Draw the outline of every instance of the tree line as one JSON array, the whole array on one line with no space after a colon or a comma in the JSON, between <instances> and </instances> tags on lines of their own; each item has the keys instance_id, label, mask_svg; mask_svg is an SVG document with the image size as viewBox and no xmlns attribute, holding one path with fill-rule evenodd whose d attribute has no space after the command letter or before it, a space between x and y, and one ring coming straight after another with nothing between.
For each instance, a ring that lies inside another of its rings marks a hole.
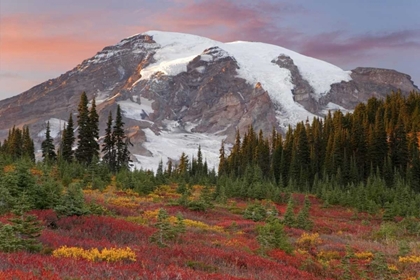
<instances>
[{"instance_id":1,"label":"tree line","mask_svg":"<svg viewBox=\"0 0 420 280\"><path fill-rule=\"evenodd\" d=\"M102 161L114 173L123 168L129 168L130 160L130 154L128 149L129 141L125 133L121 109L118 104L117 108L115 122L112 117L112 113L110 110L102 148L98 143L99 137L99 118L96 108L95 98L93 98L89 110L87 94L84 91L81 95L77 110L77 130L78 134L76 139L72 113L71 112L67 123L62 130L61 141L57 150L54 144L54 140L51 134L50 122L47 122L45 136L45 140L41 143L42 157L44 162L53 163L59 160L69 162L75 161L83 165L88 166L92 163L98 163L101 151L103 155ZM0 151L5 154L11 156L14 160L25 156L35 162L35 156L34 143L29 134L29 128L26 126L21 129L14 127L9 131L8 137L0 147ZM76 140L78 147L74 148Z\"/></svg>"},{"instance_id":2,"label":"tree line","mask_svg":"<svg viewBox=\"0 0 420 280\"><path fill-rule=\"evenodd\" d=\"M274 130L268 138L262 132L256 133L251 125L243 137L237 132L235 141L228 156L223 141L221 146L217 190L218 195L280 200L284 192L304 192L316 194L328 204L339 204L356 207L360 210L374 212L385 207L395 215L420 215L420 150L419 146L420 130L420 94L412 92L406 97L398 92L389 95L383 101L372 97L366 104L360 103L352 113L329 112L325 118L314 118L311 122L307 121L298 123L295 128L289 127L285 136Z\"/></svg>"}]
</instances>

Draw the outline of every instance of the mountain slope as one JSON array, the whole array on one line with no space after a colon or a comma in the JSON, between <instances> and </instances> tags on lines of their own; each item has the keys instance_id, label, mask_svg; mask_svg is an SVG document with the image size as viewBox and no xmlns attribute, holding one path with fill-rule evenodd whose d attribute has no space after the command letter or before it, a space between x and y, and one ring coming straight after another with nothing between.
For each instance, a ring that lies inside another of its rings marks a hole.
<instances>
[{"instance_id":1,"label":"mountain slope","mask_svg":"<svg viewBox=\"0 0 420 280\"><path fill-rule=\"evenodd\" d=\"M100 119L100 128L103 133L109 110L115 111L117 103L122 108L128 133L135 145L132 149L139 167L155 168L161 159L165 162L168 158L177 159L183 150L188 155L195 154L199 144L202 148L203 155L212 167L216 165L221 140L233 141L236 130L243 131L250 125L269 133L274 128L281 130L300 121L323 115L329 109L352 110L357 103L366 101L372 94L379 97L399 88L406 92L416 89L409 76L392 70L361 68L350 71L345 71L326 62L305 56L278 46L251 42L240 42L224 43L188 34L150 31L123 40L116 45L107 47L93 57L84 61L75 68L57 78L41 84L15 97L0 101L0 138L7 136L7 130L12 126L28 125L39 144L42 139L46 120L52 120L52 129L57 137L70 113L75 113L81 92L85 90L89 99L96 98Z\"/></svg>"}]
</instances>

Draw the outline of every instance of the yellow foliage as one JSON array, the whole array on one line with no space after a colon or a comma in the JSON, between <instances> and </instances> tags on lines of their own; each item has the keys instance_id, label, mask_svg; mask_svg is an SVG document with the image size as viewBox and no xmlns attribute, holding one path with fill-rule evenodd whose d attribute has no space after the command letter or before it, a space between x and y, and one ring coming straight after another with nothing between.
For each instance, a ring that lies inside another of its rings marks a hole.
<instances>
[{"instance_id":1,"label":"yellow foliage","mask_svg":"<svg viewBox=\"0 0 420 280\"><path fill-rule=\"evenodd\" d=\"M223 227L219 226L211 226L199 221L189 220L190 219L185 219L184 222L185 225L189 227L199 228L199 229L218 232L224 232Z\"/></svg>"},{"instance_id":2,"label":"yellow foliage","mask_svg":"<svg viewBox=\"0 0 420 280\"><path fill-rule=\"evenodd\" d=\"M398 268L394 265L388 265L388 270L394 273L395 273L399 272Z\"/></svg>"},{"instance_id":3,"label":"yellow foliage","mask_svg":"<svg viewBox=\"0 0 420 280\"><path fill-rule=\"evenodd\" d=\"M43 174L42 170L40 170L36 168L31 168L30 171L31 174L35 176L42 176Z\"/></svg>"},{"instance_id":4,"label":"yellow foliage","mask_svg":"<svg viewBox=\"0 0 420 280\"><path fill-rule=\"evenodd\" d=\"M420 256L410 255L412 256L406 256L404 257L400 256L399 258L399 262L404 263L413 263L415 264L420 263Z\"/></svg>"},{"instance_id":5,"label":"yellow foliage","mask_svg":"<svg viewBox=\"0 0 420 280\"><path fill-rule=\"evenodd\" d=\"M129 208L134 208L138 207L140 203L146 201L150 201L150 200L146 198L136 197L128 197L120 196L118 197L110 198L108 201L109 204L122 207Z\"/></svg>"},{"instance_id":6,"label":"yellow foliage","mask_svg":"<svg viewBox=\"0 0 420 280\"><path fill-rule=\"evenodd\" d=\"M231 239L224 242L224 244L225 246L236 247L240 248L245 246L245 244L241 241L237 239L233 238L235 239Z\"/></svg>"},{"instance_id":7,"label":"yellow foliage","mask_svg":"<svg viewBox=\"0 0 420 280\"><path fill-rule=\"evenodd\" d=\"M212 226L199 221L189 220L191 219L184 219L184 223L186 227L198 228L199 229L210 231L220 232L224 232L224 231L223 227L219 226ZM145 222L143 223L147 223L149 221L154 220L156 219L158 215L159 209L155 209L157 210L149 211L145 211L142 216ZM173 224L177 221L177 217L175 216L169 216L168 218L168 222L172 224Z\"/></svg>"},{"instance_id":8,"label":"yellow foliage","mask_svg":"<svg viewBox=\"0 0 420 280\"><path fill-rule=\"evenodd\" d=\"M82 249L84 248L63 246L53 251L53 257L63 257L80 259L84 259L90 261L101 261L114 262L124 260L136 261L136 256L134 252L128 247L123 249L115 248L111 248L109 249L105 248L101 251L95 248L88 250Z\"/></svg>"},{"instance_id":9,"label":"yellow foliage","mask_svg":"<svg viewBox=\"0 0 420 280\"><path fill-rule=\"evenodd\" d=\"M321 243L322 241L320 238L318 233L315 233L311 234L304 232L301 236L296 242L299 247L304 248L310 248L315 246Z\"/></svg>"},{"instance_id":10,"label":"yellow foliage","mask_svg":"<svg viewBox=\"0 0 420 280\"><path fill-rule=\"evenodd\" d=\"M5 173L12 172L16 171L15 170L15 166L13 165L8 165L3 168L5 169L3 169Z\"/></svg>"},{"instance_id":11,"label":"yellow foliage","mask_svg":"<svg viewBox=\"0 0 420 280\"><path fill-rule=\"evenodd\" d=\"M154 220L156 219L158 215L159 209L155 209L157 210L149 211L145 211L143 214L143 218L147 221Z\"/></svg>"},{"instance_id":12,"label":"yellow foliage","mask_svg":"<svg viewBox=\"0 0 420 280\"><path fill-rule=\"evenodd\" d=\"M153 191L153 194L159 196L159 197L163 196L167 194L175 194L176 192L176 188L172 187L168 185L161 185Z\"/></svg>"},{"instance_id":13,"label":"yellow foliage","mask_svg":"<svg viewBox=\"0 0 420 280\"><path fill-rule=\"evenodd\" d=\"M327 261L335 259L340 259L341 257L339 252L335 251L320 251L317 255L318 259L326 260Z\"/></svg>"},{"instance_id":14,"label":"yellow foliage","mask_svg":"<svg viewBox=\"0 0 420 280\"><path fill-rule=\"evenodd\" d=\"M146 220L141 216L130 216L125 218L126 221L131 222L136 224L145 225L149 222Z\"/></svg>"},{"instance_id":15,"label":"yellow foliage","mask_svg":"<svg viewBox=\"0 0 420 280\"><path fill-rule=\"evenodd\" d=\"M372 260L374 258L374 254L372 252L366 251L367 252L362 252L356 253L354 254L357 259L364 260Z\"/></svg>"}]
</instances>

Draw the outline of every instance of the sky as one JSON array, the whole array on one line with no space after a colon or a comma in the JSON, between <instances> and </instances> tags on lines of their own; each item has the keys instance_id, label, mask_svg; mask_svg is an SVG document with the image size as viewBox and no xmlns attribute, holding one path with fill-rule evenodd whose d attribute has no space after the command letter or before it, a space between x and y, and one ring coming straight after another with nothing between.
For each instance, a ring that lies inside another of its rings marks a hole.
<instances>
[{"instance_id":1,"label":"sky","mask_svg":"<svg viewBox=\"0 0 420 280\"><path fill-rule=\"evenodd\" d=\"M19 94L44 81L55 78L76 66L84 60L93 56L105 47L117 43L124 38L150 30L182 32L194 34L225 42L241 40L275 44L334 64L346 70L361 66L393 69L410 75L416 85L420 87L420 0L414 0L266 0L258 1L242 0L238 1L220 0L69 0L0 0L0 100Z\"/></svg>"}]
</instances>

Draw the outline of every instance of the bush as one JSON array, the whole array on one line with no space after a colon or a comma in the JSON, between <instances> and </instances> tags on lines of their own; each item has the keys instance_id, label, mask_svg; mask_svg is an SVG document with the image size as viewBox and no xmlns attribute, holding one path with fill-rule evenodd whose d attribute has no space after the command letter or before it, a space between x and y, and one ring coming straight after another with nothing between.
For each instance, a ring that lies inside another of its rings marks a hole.
<instances>
[{"instance_id":1,"label":"bush","mask_svg":"<svg viewBox=\"0 0 420 280\"><path fill-rule=\"evenodd\" d=\"M263 252L269 249L280 249L284 251L289 254L292 252L293 248L290 243L286 234L285 234L283 226L277 218L271 217L264 226L259 226L257 229L258 233L257 240L259 243Z\"/></svg>"}]
</instances>

